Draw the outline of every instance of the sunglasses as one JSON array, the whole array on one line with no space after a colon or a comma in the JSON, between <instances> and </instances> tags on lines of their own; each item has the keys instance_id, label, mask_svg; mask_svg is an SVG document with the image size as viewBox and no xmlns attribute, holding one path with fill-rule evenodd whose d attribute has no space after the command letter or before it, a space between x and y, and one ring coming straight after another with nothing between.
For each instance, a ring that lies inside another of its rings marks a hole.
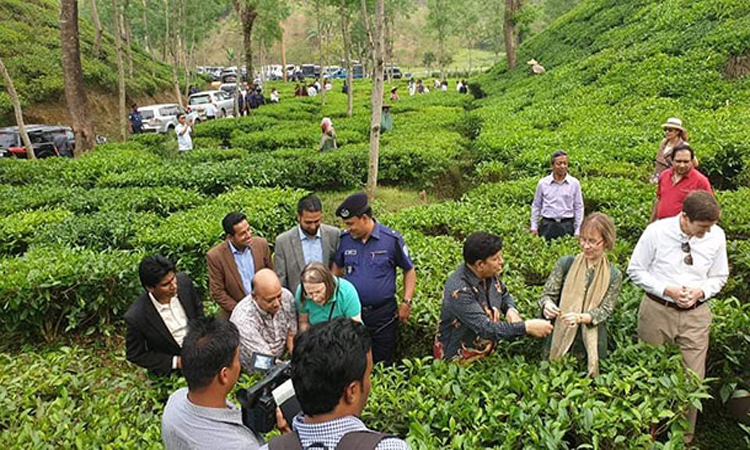
<instances>
[{"instance_id":1,"label":"sunglasses","mask_svg":"<svg viewBox=\"0 0 750 450\"><path fill-rule=\"evenodd\" d=\"M681 248L682 252L687 253L687 254L683 260L686 265L692 266L693 264L693 259L691 253L691 248L689 242L685 242L681 244Z\"/></svg>"}]
</instances>

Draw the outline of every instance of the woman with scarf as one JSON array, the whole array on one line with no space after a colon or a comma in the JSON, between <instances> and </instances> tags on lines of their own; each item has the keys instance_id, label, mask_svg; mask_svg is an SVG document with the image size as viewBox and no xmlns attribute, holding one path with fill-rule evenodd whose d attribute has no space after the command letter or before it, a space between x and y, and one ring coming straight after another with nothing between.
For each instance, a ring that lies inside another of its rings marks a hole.
<instances>
[{"instance_id":1,"label":"woman with scarf","mask_svg":"<svg viewBox=\"0 0 750 450\"><path fill-rule=\"evenodd\" d=\"M601 213L593 213L585 218L581 226L579 242L582 250L578 255L561 257L557 262L545 285L544 291L539 301L544 317L555 321L549 349L549 360L559 359L569 352L577 356L585 356L587 363L587 374L592 377L599 375L599 360L606 357L607 345L606 321L610 318L620 295L622 283L622 273L608 261L604 251L612 249L615 243L616 234L614 224L610 217Z\"/></svg>"}]
</instances>

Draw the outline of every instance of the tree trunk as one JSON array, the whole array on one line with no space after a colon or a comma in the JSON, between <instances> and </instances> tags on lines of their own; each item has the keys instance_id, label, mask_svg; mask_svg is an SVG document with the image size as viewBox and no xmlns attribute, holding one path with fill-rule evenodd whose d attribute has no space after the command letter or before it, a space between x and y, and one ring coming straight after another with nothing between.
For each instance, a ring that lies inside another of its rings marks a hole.
<instances>
[{"instance_id":1,"label":"tree trunk","mask_svg":"<svg viewBox=\"0 0 750 450\"><path fill-rule=\"evenodd\" d=\"M16 120L20 135L21 135L23 144L26 150L27 159L35 159L35 153L25 128L21 106L15 89L12 80L1 57L0 60L0 70L14 109Z\"/></svg>"},{"instance_id":2,"label":"tree trunk","mask_svg":"<svg viewBox=\"0 0 750 450\"><path fill-rule=\"evenodd\" d=\"M97 8L97 0L91 0L90 3L92 20L95 28L95 32L94 53L97 58L100 56L101 48L102 34L103 32Z\"/></svg>"},{"instance_id":3,"label":"tree trunk","mask_svg":"<svg viewBox=\"0 0 750 450\"><path fill-rule=\"evenodd\" d=\"M165 30L163 46L163 56L162 60L165 62L167 61L167 57L169 53L170 28L170 9L169 0L164 0L165 8Z\"/></svg>"},{"instance_id":4,"label":"tree trunk","mask_svg":"<svg viewBox=\"0 0 750 450\"><path fill-rule=\"evenodd\" d=\"M151 70L150 68L152 77L155 76L156 59L154 54L155 50L152 46L150 40L150 34L147 17L147 5L146 0L142 0L142 16L144 29L145 39L145 43L146 51L150 54L152 61Z\"/></svg>"},{"instance_id":5,"label":"tree trunk","mask_svg":"<svg viewBox=\"0 0 750 450\"><path fill-rule=\"evenodd\" d=\"M286 69L287 63L286 57L285 36L285 29L282 22L279 26L281 34L280 41L281 64L282 66L282 80L285 84L288 81L287 76L287 67Z\"/></svg>"},{"instance_id":6,"label":"tree trunk","mask_svg":"<svg viewBox=\"0 0 750 450\"><path fill-rule=\"evenodd\" d=\"M76 147L74 151L75 156L79 156L95 147L96 142L93 124L89 116L89 103L83 81L82 67L81 63L78 24L78 0L60 0L60 14L59 18L63 76L66 102L73 129L76 136Z\"/></svg>"},{"instance_id":7,"label":"tree trunk","mask_svg":"<svg viewBox=\"0 0 750 450\"><path fill-rule=\"evenodd\" d=\"M177 68L176 70L177 58L175 52L172 52L173 58L171 66L173 81L173 85L176 98L176 101L182 108L183 106L182 96L180 92L179 83L177 75ZM165 21L166 19L165 28L166 30L164 39L165 41L165 60L166 62L166 57L168 45L170 39L170 35L169 33L170 27L169 0L164 0L165 6Z\"/></svg>"},{"instance_id":8,"label":"tree trunk","mask_svg":"<svg viewBox=\"0 0 750 450\"><path fill-rule=\"evenodd\" d=\"M319 62L320 68L319 81L321 88L321 104L325 105L325 70L324 40L324 36L322 20L321 13L322 15L322 7L317 8L317 21L318 35L320 58Z\"/></svg>"},{"instance_id":9,"label":"tree trunk","mask_svg":"<svg viewBox=\"0 0 750 450\"><path fill-rule=\"evenodd\" d=\"M118 13L117 0L112 0L113 14L115 45L118 74L119 98L119 118L120 136L122 141L127 140L128 133L127 116L126 104L125 73L122 48L121 36L119 32L121 28L119 21L120 14Z\"/></svg>"},{"instance_id":10,"label":"tree trunk","mask_svg":"<svg viewBox=\"0 0 750 450\"><path fill-rule=\"evenodd\" d=\"M348 14L346 0L341 0L340 6L340 10L342 26L342 34L345 56L345 64L347 72L347 78L346 78L348 87L347 94L347 117L352 117L353 111L353 77L351 59L351 43L349 31Z\"/></svg>"},{"instance_id":11,"label":"tree trunk","mask_svg":"<svg viewBox=\"0 0 750 450\"><path fill-rule=\"evenodd\" d=\"M513 69L517 64L516 57L516 49L517 45L516 38L517 34L514 23L514 16L521 4L521 0L506 0L506 5L505 9L503 26L507 63L509 69Z\"/></svg>"},{"instance_id":12,"label":"tree trunk","mask_svg":"<svg viewBox=\"0 0 750 450\"><path fill-rule=\"evenodd\" d=\"M368 170L368 177L366 191L369 199L374 199L376 192L378 172L380 127L383 99L384 67L384 0L375 0L375 40L373 50L373 73L374 77L371 95L371 115L370 148Z\"/></svg>"},{"instance_id":13,"label":"tree trunk","mask_svg":"<svg viewBox=\"0 0 750 450\"><path fill-rule=\"evenodd\" d=\"M439 40L439 62L440 66L441 82L445 80L445 44L444 39L442 36Z\"/></svg>"},{"instance_id":14,"label":"tree trunk","mask_svg":"<svg viewBox=\"0 0 750 450\"><path fill-rule=\"evenodd\" d=\"M128 61L128 76L131 80L134 75L132 45L129 24L124 13L120 15L120 21L122 32L122 36L124 36L126 49L126 53Z\"/></svg>"},{"instance_id":15,"label":"tree trunk","mask_svg":"<svg viewBox=\"0 0 750 450\"><path fill-rule=\"evenodd\" d=\"M235 8L240 18L243 35L243 40L245 60L247 75L251 81L254 77L253 66L252 31L255 19L256 19L258 14L254 6L247 3L247 0L232 0Z\"/></svg>"}]
</instances>

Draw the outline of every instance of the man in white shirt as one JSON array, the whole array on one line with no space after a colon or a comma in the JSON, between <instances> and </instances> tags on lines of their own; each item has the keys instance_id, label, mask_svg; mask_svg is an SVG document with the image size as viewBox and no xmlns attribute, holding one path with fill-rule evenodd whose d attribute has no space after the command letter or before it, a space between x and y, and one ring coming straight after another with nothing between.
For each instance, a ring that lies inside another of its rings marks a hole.
<instances>
[{"instance_id":1,"label":"man in white shirt","mask_svg":"<svg viewBox=\"0 0 750 450\"><path fill-rule=\"evenodd\" d=\"M127 325L126 344L126 356L129 361L147 369L157 375L167 375L181 368L181 354L182 344L186 334L188 321L203 316L203 306L200 298L196 292L189 277L183 273L175 273L175 266L161 254L144 258L139 267L140 280L146 291L130 306L124 317Z\"/></svg>"},{"instance_id":2,"label":"man in white shirt","mask_svg":"<svg viewBox=\"0 0 750 450\"><path fill-rule=\"evenodd\" d=\"M187 151L193 149L193 145L191 135L194 130L193 122L187 122L186 118L183 112L177 115L178 124L175 128L176 133L178 142L178 151Z\"/></svg>"},{"instance_id":3,"label":"man in white shirt","mask_svg":"<svg viewBox=\"0 0 750 450\"><path fill-rule=\"evenodd\" d=\"M709 334L712 314L705 302L717 294L727 281L729 271L726 249L726 239L723 231L717 224L721 213L719 204L711 193L704 191L696 191L685 197L680 215L654 222L647 227L636 245L627 271L633 282L644 290L646 294L640 305L638 319L638 336L642 341L655 345L675 345L679 347L683 358L683 367L692 370L702 379L705 375L705 365L709 342ZM696 408L691 408L686 416L691 426L685 436L686 444L692 441L697 414Z\"/></svg>"}]
</instances>

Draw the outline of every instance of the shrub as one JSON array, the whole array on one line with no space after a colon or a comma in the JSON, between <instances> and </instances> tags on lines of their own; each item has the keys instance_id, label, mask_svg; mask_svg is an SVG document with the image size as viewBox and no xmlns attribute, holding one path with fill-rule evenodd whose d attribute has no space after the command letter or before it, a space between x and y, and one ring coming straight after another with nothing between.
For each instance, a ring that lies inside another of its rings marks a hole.
<instances>
[{"instance_id":1,"label":"shrub","mask_svg":"<svg viewBox=\"0 0 750 450\"><path fill-rule=\"evenodd\" d=\"M74 216L71 212L65 209L57 208L16 212L0 219L0 253L5 254L19 254L25 252L31 238L46 224L54 224L63 222Z\"/></svg>"}]
</instances>

